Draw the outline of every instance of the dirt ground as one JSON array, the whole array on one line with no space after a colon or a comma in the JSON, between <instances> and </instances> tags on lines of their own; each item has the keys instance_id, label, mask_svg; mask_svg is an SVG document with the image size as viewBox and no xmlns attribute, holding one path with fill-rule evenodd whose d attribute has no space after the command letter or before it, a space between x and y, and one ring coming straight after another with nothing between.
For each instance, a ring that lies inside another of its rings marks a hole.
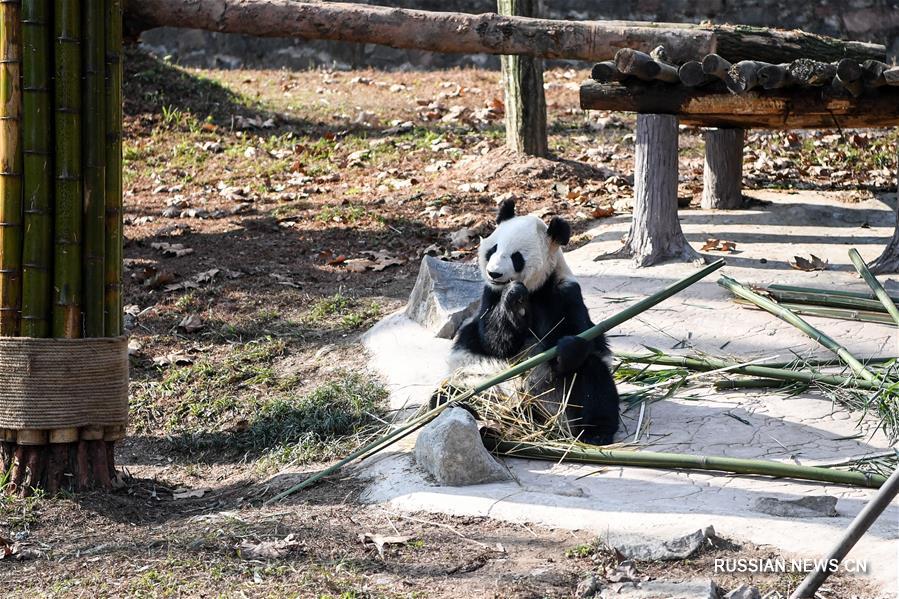
<instances>
[{"instance_id":1,"label":"dirt ground","mask_svg":"<svg viewBox=\"0 0 899 599\"><path fill-rule=\"evenodd\" d=\"M17 550L0 566L0 585L21 596L68 596L571 597L586 573L603 575L615 559L582 533L471 519L390 513L381 507L358 504L358 482L338 479L266 508L260 502L299 479L279 472L313 472L347 452L387 419L383 388L360 369L358 336L377 318L403 305L425 252L459 261L473 255L479 234L489 231L497 201L514 196L523 210L566 216L580 236L600 218L627 211L632 189L633 119L628 115L585 113L578 108L577 88L587 71L551 70L545 75L552 159L522 159L504 151L499 73L473 69L432 72L236 71L185 70L133 50L126 58L126 309L132 340L132 404L129 437L116 448L123 479L114 494L0 499L0 536ZM888 131L819 131L806 134L750 133L746 155L746 187L842 189L848 201L891 187L896 133ZM726 589L751 579L715 576L710 565L715 556L764 555L767 549L722 543L695 559L668 565L638 564L640 575L674 580L712 577ZM698 204L702 166L701 135L687 130L681 136L681 194L685 208ZM827 597L873 596L861 581L835 578ZM780 577L751 580L767 591L784 592L797 581ZM391 537L382 549L359 538L367 534Z\"/></svg>"}]
</instances>

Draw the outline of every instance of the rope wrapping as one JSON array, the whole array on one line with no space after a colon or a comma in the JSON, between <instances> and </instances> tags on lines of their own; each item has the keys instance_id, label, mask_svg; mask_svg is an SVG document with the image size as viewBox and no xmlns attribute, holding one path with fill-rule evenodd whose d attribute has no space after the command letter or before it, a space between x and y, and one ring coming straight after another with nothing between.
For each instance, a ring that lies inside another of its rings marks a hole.
<instances>
[{"instance_id":1,"label":"rope wrapping","mask_svg":"<svg viewBox=\"0 0 899 599\"><path fill-rule=\"evenodd\" d=\"M49 429L94 426L121 426L127 424L128 410L128 336L110 338L51 339L16 337L0 337L0 428L17 429Z\"/></svg>"}]
</instances>

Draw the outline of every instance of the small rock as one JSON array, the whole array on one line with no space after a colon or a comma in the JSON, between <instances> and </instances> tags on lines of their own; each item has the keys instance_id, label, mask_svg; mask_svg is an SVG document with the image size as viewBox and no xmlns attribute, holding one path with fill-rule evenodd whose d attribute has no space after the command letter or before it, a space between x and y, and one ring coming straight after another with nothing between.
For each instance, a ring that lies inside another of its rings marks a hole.
<instances>
[{"instance_id":1,"label":"small rock","mask_svg":"<svg viewBox=\"0 0 899 599\"><path fill-rule=\"evenodd\" d=\"M623 535L616 538L607 538L607 543L619 551L625 558L643 561L674 560L686 559L698 551L710 538L714 538L715 534L714 529L710 526L687 535L666 540L638 535Z\"/></svg>"},{"instance_id":2,"label":"small rock","mask_svg":"<svg viewBox=\"0 0 899 599\"><path fill-rule=\"evenodd\" d=\"M743 583L738 587L725 595L723 599L760 599L760 593L758 589L745 583Z\"/></svg>"},{"instance_id":3,"label":"small rock","mask_svg":"<svg viewBox=\"0 0 899 599\"><path fill-rule=\"evenodd\" d=\"M600 582L594 574L590 574L580 581L577 586L576 592L576 596L583 599L593 597L602 589Z\"/></svg>"},{"instance_id":4,"label":"small rock","mask_svg":"<svg viewBox=\"0 0 899 599\"><path fill-rule=\"evenodd\" d=\"M808 496L793 500L785 500L772 497L762 497L757 499L753 507L755 511L774 516L796 518L821 517L836 517L838 514L836 510L837 498L830 496Z\"/></svg>"},{"instance_id":5,"label":"small rock","mask_svg":"<svg viewBox=\"0 0 899 599\"><path fill-rule=\"evenodd\" d=\"M509 474L489 453L483 445L474 417L466 410L462 408L453 407L448 409L421 430L415 444L414 454L416 462L433 476L441 485L454 486L464 486L511 479Z\"/></svg>"},{"instance_id":6,"label":"small rock","mask_svg":"<svg viewBox=\"0 0 899 599\"><path fill-rule=\"evenodd\" d=\"M426 254L422 261L419 274L407 305L406 314L409 318L431 330L440 338L452 339L464 320L476 313L479 306L483 283L477 264L467 263L445 262Z\"/></svg>"},{"instance_id":7,"label":"small rock","mask_svg":"<svg viewBox=\"0 0 899 599\"><path fill-rule=\"evenodd\" d=\"M600 596L601 599L719 599L719 591L717 585L710 579L676 582L657 581L637 583L614 584L604 588Z\"/></svg>"}]
</instances>

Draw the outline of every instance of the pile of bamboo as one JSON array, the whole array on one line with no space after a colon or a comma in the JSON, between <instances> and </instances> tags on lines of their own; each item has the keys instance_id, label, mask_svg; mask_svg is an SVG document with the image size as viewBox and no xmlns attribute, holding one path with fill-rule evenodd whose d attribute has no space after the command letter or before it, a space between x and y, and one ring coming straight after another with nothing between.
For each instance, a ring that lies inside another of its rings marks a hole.
<instances>
[{"instance_id":1,"label":"pile of bamboo","mask_svg":"<svg viewBox=\"0 0 899 599\"><path fill-rule=\"evenodd\" d=\"M45 338L116 337L122 335L122 0L0 0L0 335ZM104 440L103 433L87 430L81 434L53 435L54 431L43 431L35 438L66 443L85 439ZM33 431L3 430L2 441L35 444ZM3 469L15 468L4 458Z\"/></svg>"},{"instance_id":2,"label":"pile of bamboo","mask_svg":"<svg viewBox=\"0 0 899 599\"><path fill-rule=\"evenodd\" d=\"M742 94L752 90L769 90L794 88L827 87L857 97L865 93L871 93L884 86L899 86L899 68L877 60L866 60L862 62L848 57L833 63L804 58L787 63L775 64L754 60L745 60L732 63L716 54L708 54L700 60L689 61L677 66L668 61L664 48L660 46L649 54L628 48L618 50L614 60L599 62L592 69L592 79L601 83L636 81L653 81L689 87L716 87L735 94Z\"/></svg>"}]
</instances>

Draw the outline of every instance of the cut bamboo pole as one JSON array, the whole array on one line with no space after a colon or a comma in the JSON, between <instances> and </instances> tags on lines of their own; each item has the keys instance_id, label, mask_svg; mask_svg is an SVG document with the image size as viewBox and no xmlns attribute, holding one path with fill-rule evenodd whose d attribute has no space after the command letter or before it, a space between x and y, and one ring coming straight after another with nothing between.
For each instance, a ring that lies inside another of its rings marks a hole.
<instances>
[{"instance_id":1,"label":"cut bamboo pole","mask_svg":"<svg viewBox=\"0 0 899 599\"><path fill-rule=\"evenodd\" d=\"M814 327L789 310L769 299L759 295L733 279L723 275L717 283L736 295L753 303L795 327L811 338L831 351L850 367L856 375L871 383L878 383L877 377L869 371L845 348L829 336Z\"/></svg>"},{"instance_id":2,"label":"cut bamboo pole","mask_svg":"<svg viewBox=\"0 0 899 599\"><path fill-rule=\"evenodd\" d=\"M24 221L25 229L23 245L21 335L32 337L49 337L51 330L50 326L52 275L52 182L51 159L52 151L51 100L51 61L53 49L51 43L50 0L24 0L22 13L23 37L23 97L24 105L23 134L24 156Z\"/></svg>"},{"instance_id":3,"label":"cut bamboo pole","mask_svg":"<svg viewBox=\"0 0 899 599\"><path fill-rule=\"evenodd\" d=\"M852 387L861 389L876 390L881 388L880 382L871 382L859 378L804 371L791 370L771 365L755 365L741 366L738 362L705 356L673 356L657 354L639 354L624 352L615 352L615 357L625 362L681 367L696 370L708 371L733 366L731 373L742 374L757 377L807 383L817 383L838 386Z\"/></svg>"},{"instance_id":4,"label":"cut bamboo pole","mask_svg":"<svg viewBox=\"0 0 899 599\"><path fill-rule=\"evenodd\" d=\"M83 184L84 236L83 263L83 297L84 333L86 337L104 337L105 271L105 236L106 167L105 64L105 53L104 24L106 20L106 0L83 0L83 34L82 53L83 57L82 148L84 176Z\"/></svg>"},{"instance_id":5,"label":"cut bamboo pole","mask_svg":"<svg viewBox=\"0 0 899 599\"><path fill-rule=\"evenodd\" d=\"M514 366L494 376L468 391L431 410L376 440L358 449L336 463L312 475L300 483L278 494L266 501L265 505L271 504L311 485L356 459L365 456L373 455L425 425L447 408L462 402L492 387L517 376L556 357L558 349L554 347ZM724 259L719 259L689 276L682 279L630 306L621 312L599 323L578 335L582 339L591 340L654 306L724 266Z\"/></svg>"},{"instance_id":6,"label":"cut bamboo pole","mask_svg":"<svg viewBox=\"0 0 899 599\"><path fill-rule=\"evenodd\" d=\"M815 292L792 290L786 290L770 286L762 290L780 303L786 302L831 307L835 308L885 312L883 306L878 300L865 297L851 296L844 293L839 293L820 291Z\"/></svg>"},{"instance_id":7,"label":"cut bamboo pole","mask_svg":"<svg viewBox=\"0 0 899 599\"><path fill-rule=\"evenodd\" d=\"M571 462L651 468L705 470L742 474L761 475L832 483L871 488L879 488L886 479L879 475L778 462L767 460L748 459L719 456L688 455L662 452L615 450L579 446L567 447L549 447L533 443L497 440L488 435L485 439L485 446L499 455L521 458Z\"/></svg>"},{"instance_id":8,"label":"cut bamboo pole","mask_svg":"<svg viewBox=\"0 0 899 599\"><path fill-rule=\"evenodd\" d=\"M880 283L867 267L864 261L856 249L853 248L848 251L851 262L862 277L871 288L874 294L882 304L895 323L899 326L899 310L892 299Z\"/></svg>"},{"instance_id":9,"label":"cut bamboo pole","mask_svg":"<svg viewBox=\"0 0 899 599\"><path fill-rule=\"evenodd\" d=\"M106 133L105 156L106 165L105 202L105 292L104 304L105 319L104 328L106 336L117 336L123 334L122 272L123 256L123 239L122 126L122 10L122 0L106 0L106 70L105 77L106 89L105 98L106 118L105 127Z\"/></svg>"},{"instance_id":10,"label":"cut bamboo pole","mask_svg":"<svg viewBox=\"0 0 899 599\"><path fill-rule=\"evenodd\" d=\"M22 192L23 159L21 141L22 92L20 79L21 71L21 34L20 13L21 3L17 0L3 0L0 4L0 336L16 336L19 332L21 300L22 222L23 197Z\"/></svg>"},{"instance_id":11,"label":"cut bamboo pole","mask_svg":"<svg viewBox=\"0 0 899 599\"><path fill-rule=\"evenodd\" d=\"M779 301L779 305L799 315L806 315L845 320L893 325L894 321L889 315L880 312L843 308L837 308L812 304L783 302ZM762 309L751 302L737 298L735 302L753 308Z\"/></svg>"},{"instance_id":12,"label":"cut bamboo pole","mask_svg":"<svg viewBox=\"0 0 899 599\"><path fill-rule=\"evenodd\" d=\"M79 0L60 0L55 3L54 20L55 44L54 48L55 80L54 108L55 112L55 241L53 315L52 333L54 337L76 338L82 336L81 302L82 282L82 209L81 128L81 7Z\"/></svg>"},{"instance_id":13,"label":"cut bamboo pole","mask_svg":"<svg viewBox=\"0 0 899 599\"><path fill-rule=\"evenodd\" d=\"M831 296L838 296L865 299L875 299L872 293L868 292L858 292L830 289L825 290L823 289L811 288L778 284L772 284L767 287L767 290L776 290L802 292L810 294L821 294ZM899 301L899 297L895 297L893 301Z\"/></svg>"}]
</instances>

